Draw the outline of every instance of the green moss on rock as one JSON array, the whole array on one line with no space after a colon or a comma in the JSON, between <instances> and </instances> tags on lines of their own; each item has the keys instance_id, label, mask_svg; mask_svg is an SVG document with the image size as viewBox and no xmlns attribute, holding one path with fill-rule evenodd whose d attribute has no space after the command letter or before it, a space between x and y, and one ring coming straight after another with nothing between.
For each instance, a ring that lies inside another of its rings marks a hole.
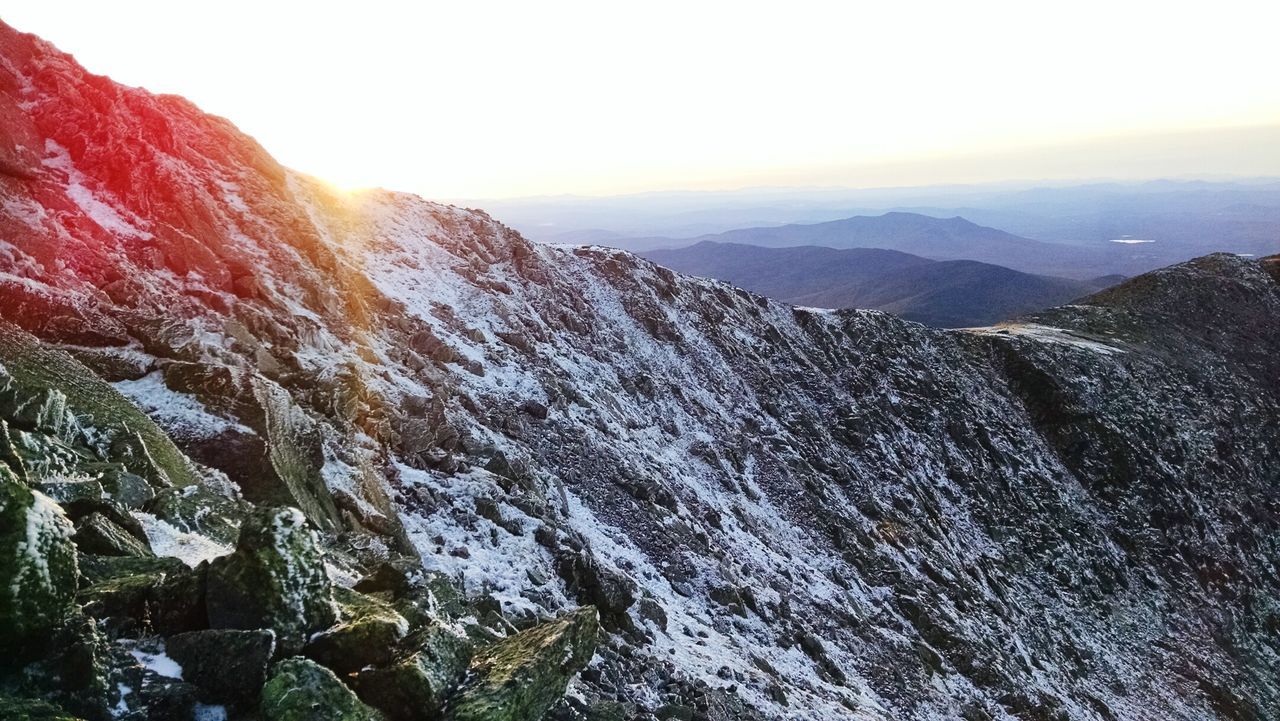
<instances>
[{"instance_id":1,"label":"green moss on rock","mask_svg":"<svg viewBox=\"0 0 1280 721\"><path fill-rule=\"evenodd\" d=\"M377 707L395 721L412 721L419 718L434 718L441 711L450 695L465 676L472 653L470 643L464 636L445 626L437 624L416 631L403 645L412 651L386 668L375 668L362 671L356 678L357 692L366 702Z\"/></svg>"},{"instance_id":2,"label":"green moss on rock","mask_svg":"<svg viewBox=\"0 0 1280 721\"><path fill-rule=\"evenodd\" d=\"M0 463L0 639L19 648L59 625L73 609L78 577L77 554L72 539L74 529L58 505L46 496L25 486L6 465Z\"/></svg>"},{"instance_id":3,"label":"green moss on rock","mask_svg":"<svg viewBox=\"0 0 1280 721\"><path fill-rule=\"evenodd\" d=\"M0 695L0 718L9 721L84 721L80 717L74 716L53 705L46 702Z\"/></svg>"},{"instance_id":4,"label":"green moss on rock","mask_svg":"<svg viewBox=\"0 0 1280 721\"><path fill-rule=\"evenodd\" d=\"M451 702L446 717L452 721L537 721L561 698L571 678L587 664L594 654L599 632L599 617L595 608L587 605L554 621L534 627L484 648L473 659L466 684Z\"/></svg>"},{"instance_id":5,"label":"green moss on rock","mask_svg":"<svg viewBox=\"0 0 1280 721\"><path fill-rule=\"evenodd\" d=\"M317 538L299 511L288 508L264 508L255 510L246 520L241 530L236 551L211 562L207 582L206 603L210 627L243 629L270 628L276 632L282 648L289 652L297 652L313 632L330 627L337 619L331 586Z\"/></svg>"},{"instance_id":6,"label":"green moss on rock","mask_svg":"<svg viewBox=\"0 0 1280 721\"><path fill-rule=\"evenodd\" d=\"M335 588L334 593L343 619L341 623L312 637L304 650L306 656L339 673L351 673L367 666L383 666L391 663L401 642L409 631L409 622L386 603L351 590Z\"/></svg>"},{"instance_id":7,"label":"green moss on rock","mask_svg":"<svg viewBox=\"0 0 1280 721\"><path fill-rule=\"evenodd\" d=\"M28 333L5 321L0 321L0 363L6 368L7 384L19 397L28 398L54 390L62 396L35 416L36 421L50 421L59 405L110 442L112 454L131 471L157 486L188 485L199 480L194 467L167 435L136 406L85 366L66 353L50 348Z\"/></svg>"},{"instance_id":8,"label":"green moss on rock","mask_svg":"<svg viewBox=\"0 0 1280 721\"><path fill-rule=\"evenodd\" d=\"M308 659L296 657L281 662L274 667L261 695L261 711L266 721L381 721L382 715L363 703L328 669Z\"/></svg>"}]
</instances>

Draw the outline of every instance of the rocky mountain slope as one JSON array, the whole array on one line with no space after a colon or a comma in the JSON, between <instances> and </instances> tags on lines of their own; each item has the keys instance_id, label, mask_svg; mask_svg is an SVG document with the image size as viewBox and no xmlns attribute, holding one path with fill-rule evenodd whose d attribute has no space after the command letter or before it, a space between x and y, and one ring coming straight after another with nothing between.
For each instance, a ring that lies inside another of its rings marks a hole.
<instances>
[{"instance_id":1,"label":"rocky mountain slope","mask_svg":"<svg viewBox=\"0 0 1280 721\"><path fill-rule=\"evenodd\" d=\"M0 27L0 390L0 641L0 712L30 718L652 719L1259 719L1280 716L1280 533L1280 395L1280 283L1276 263L1216 255L1150 274L1024 322L971 332L936 331L873 311L808 312L712 281L687 278L619 250L535 246L486 215L391 192L342 194L276 164L255 142L180 99L114 85L36 38Z\"/></svg>"},{"instance_id":2,"label":"rocky mountain slope","mask_svg":"<svg viewBox=\"0 0 1280 721\"><path fill-rule=\"evenodd\" d=\"M679 272L718 279L766 296L805 307L830 308L867 308L885 311L905 319L938 327L970 327L990 324L1071 301L1106 287L1124 278L1112 276L1085 282L1023 273L997 265L965 260L936 261L897 251L868 248L839 249L811 246L772 248L706 241L684 248L648 251L640 255Z\"/></svg>"}]
</instances>

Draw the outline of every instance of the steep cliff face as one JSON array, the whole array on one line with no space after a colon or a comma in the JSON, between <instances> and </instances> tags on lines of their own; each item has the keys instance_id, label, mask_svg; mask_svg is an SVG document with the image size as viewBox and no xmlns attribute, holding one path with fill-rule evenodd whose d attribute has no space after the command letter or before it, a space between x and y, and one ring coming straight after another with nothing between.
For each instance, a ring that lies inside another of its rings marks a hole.
<instances>
[{"instance_id":1,"label":"steep cliff face","mask_svg":"<svg viewBox=\"0 0 1280 721\"><path fill-rule=\"evenodd\" d=\"M941 332L870 311L815 312L772 302L720 283L684 277L618 250L535 246L486 215L381 190L346 195L277 165L255 142L178 98L155 96L90 75L42 41L0 26L0 317L36 336L46 351L65 350L148 414L186 456L136 509L151 547L207 558L230 553L245 506L296 506L324 546L333 583L371 593L389 588L380 568L421 568L437 581L433 597L497 638L592 604L608 633L553 713L563 718L1248 719L1280 716L1280 494L1280 290L1273 263L1216 255L1140 277L1077 304L990 330ZM172 500L208 495L198 514Z\"/></svg>"}]
</instances>

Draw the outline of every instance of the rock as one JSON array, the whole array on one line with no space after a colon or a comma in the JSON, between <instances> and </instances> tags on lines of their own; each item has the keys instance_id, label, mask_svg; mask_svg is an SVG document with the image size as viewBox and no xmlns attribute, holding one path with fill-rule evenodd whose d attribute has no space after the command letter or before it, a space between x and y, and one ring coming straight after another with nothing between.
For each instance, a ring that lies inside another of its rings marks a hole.
<instances>
[{"instance_id":1,"label":"rock","mask_svg":"<svg viewBox=\"0 0 1280 721\"><path fill-rule=\"evenodd\" d=\"M206 599L209 564L206 560L193 569L183 565L182 569L167 573L163 582L156 592L156 598L150 609L151 624L156 632L166 635L204 629L209 626Z\"/></svg>"},{"instance_id":2,"label":"rock","mask_svg":"<svg viewBox=\"0 0 1280 721\"><path fill-rule=\"evenodd\" d=\"M64 396L63 407L67 412L94 429L100 440L110 447L114 461L122 463L132 472L158 487L181 486L196 482L197 478L192 465L170 439L150 418L116 390L66 353L43 345L28 333L7 322L0 321L0 361L6 369L7 379L0 379L0 387L8 387L20 398L28 399L53 388ZM57 404L53 403L37 416L47 430ZM66 423L56 424L64 432ZM9 417L0 411L0 417Z\"/></svg>"},{"instance_id":3,"label":"rock","mask_svg":"<svg viewBox=\"0 0 1280 721\"><path fill-rule=\"evenodd\" d=\"M148 606L156 597L156 590L165 579L162 573L129 575L105 580L81 590L77 597L83 608L84 612L96 618L105 619L110 618L114 629L135 632L147 613Z\"/></svg>"},{"instance_id":4,"label":"rock","mask_svg":"<svg viewBox=\"0 0 1280 721\"><path fill-rule=\"evenodd\" d=\"M69 505L74 504L96 505L101 502L104 494L104 488L100 482L90 479L68 479L64 477L55 480L47 480L37 483L34 487L65 508Z\"/></svg>"},{"instance_id":5,"label":"rock","mask_svg":"<svg viewBox=\"0 0 1280 721\"><path fill-rule=\"evenodd\" d=\"M145 479L124 469L109 469L98 479L101 486L107 494L117 502L127 508L134 509L141 509L154 499L155 491Z\"/></svg>"},{"instance_id":6,"label":"rock","mask_svg":"<svg viewBox=\"0 0 1280 721\"><path fill-rule=\"evenodd\" d=\"M262 690L260 708L266 721L380 721L382 717L379 713L363 703L330 670L307 659L296 657L281 662L273 668L269 679Z\"/></svg>"},{"instance_id":7,"label":"rock","mask_svg":"<svg viewBox=\"0 0 1280 721\"><path fill-rule=\"evenodd\" d=\"M425 574L420 560L413 558L399 558L378 563L373 570L358 581L353 588L361 593L388 593L394 598L400 598L423 588L425 583Z\"/></svg>"},{"instance_id":8,"label":"rock","mask_svg":"<svg viewBox=\"0 0 1280 721\"><path fill-rule=\"evenodd\" d=\"M361 699L378 708L395 721L413 721L419 718L433 718L440 712L453 689L463 680L472 654L470 645L466 638L445 626L437 624L414 632L404 645L412 651L386 668L375 668L360 672L356 678L356 689Z\"/></svg>"},{"instance_id":9,"label":"rock","mask_svg":"<svg viewBox=\"0 0 1280 721\"><path fill-rule=\"evenodd\" d=\"M269 461L283 486L282 490L290 503L301 509L307 519L323 530L338 527L338 515L332 499L320 473L324 460L320 437L313 421L294 404L288 392L275 383L256 376L253 380L253 394L261 408L263 417L262 424L267 440Z\"/></svg>"},{"instance_id":10,"label":"rock","mask_svg":"<svg viewBox=\"0 0 1280 721\"><path fill-rule=\"evenodd\" d=\"M306 645L304 652L306 656L339 673L351 673L368 666L383 666L393 662L398 646L409 631L409 622L386 603L351 591L344 591L339 602L346 620L336 626L313 636Z\"/></svg>"},{"instance_id":11,"label":"rock","mask_svg":"<svg viewBox=\"0 0 1280 721\"><path fill-rule=\"evenodd\" d=\"M194 684L201 689L201 699L206 702L231 705L241 709L256 706L265 679L267 666L276 649L275 636L271 630L242 630L210 629L174 635L165 640L166 653L183 668L183 680Z\"/></svg>"},{"instance_id":12,"label":"rock","mask_svg":"<svg viewBox=\"0 0 1280 721\"><path fill-rule=\"evenodd\" d=\"M180 573L190 570L183 562L176 558L151 556L107 556L91 554L79 554L78 565L82 581L81 586L88 586L108 580L141 574L157 574L166 575Z\"/></svg>"},{"instance_id":13,"label":"rock","mask_svg":"<svg viewBox=\"0 0 1280 721\"><path fill-rule=\"evenodd\" d=\"M59 625L73 609L78 577L77 554L72 538L74 529L57 504L43 494L29 489L19 481L7 465L0 464L0 638L5 639L8 656L34 642L40 642L48 632ZM0 665L14 659L0 659Z\"/></svg>"},{"instance_id":14,"label":"rock","mask_svg":"<svg viewBox=\"0 0 1280 721\"><path fill-rule=\"evenodd\" d=\"M635 603L637 586L630 578L602 566L588 548L577 552L565 550L558 554L556 560L556 571L581 603L592 605L599 609L602 624L609 630L629 630L635 627L626 610Z\"/></svg>"},{"instance_id":15,"label":"rock","mask_svg":"<svg viewBox=\"0 0 1280 721\"><path fill-rule=\"evenodd\" d=\"M215 559L210 563L206 599L209 622L212 628L252 629L269 628L275 631L282 648L287 652L299 651L310 634L333 624L336 619L332 590L316 536L298 510L286 508L256 509L246 520L241 530L235 553Z\"/></svg>"},{"instance_id":16,"label":"rock","mask_svg":"<svg viewBox=\"0 0 1280 721\"><path fill-rule=\"evenodd\" d=\"M81 552L113 556L134 556L141 557L154 555L147 543L139 539L101 513L94 512L79 521L74 537L75 544Z\"/></svg>"},{"instance_id":17,"label":"rock","mask_svg":"<svg viewBox=\"0 0 1280 721\"><path fill-rule=\"evenodd\" d=\"M247 511L245 504L223 496L200 484L180 488L164 489L158 492L147 508L151 513L182 531L198 533L224 544L234 544L239 534L239 528Z\"/></svg>"},{"instance_id":18,"label":"rock","mask_svg":"<svg viewBox=\"0 0 1280 721\"><path fill-rule=\"evenodd\" d=\"M43 652L39 659L22 668L20 685L24 693L56 704L70 713L96 721L108 717L113 687L108 681L108 659L111 647L93 619L76 610L48 634Z\"/></svg>"},{"instance_id":19,"label":"rock","mask_svg":"<svg viewBox=\"0 0 1280 721\"><path fill-rule=\"evenodd\" d=\"M43 701L16 698L0 694L0 718L10 721L84 721L64 711L58 707Z\"/></svg>"},{"instance_id":20,"label":"rock","mask_svg":"<svg viewBox=\"0 0 1280 721\"><path fill-rule=\"evenodd\" d=\"M480 650L473 659L466 683L449 706L447 717L453 721L537 721L561 698L571 678L589 662L594 654L599 632L599 617L595 608L586 606L556 620L519 633Z\"/></svg>"}]
</instances>

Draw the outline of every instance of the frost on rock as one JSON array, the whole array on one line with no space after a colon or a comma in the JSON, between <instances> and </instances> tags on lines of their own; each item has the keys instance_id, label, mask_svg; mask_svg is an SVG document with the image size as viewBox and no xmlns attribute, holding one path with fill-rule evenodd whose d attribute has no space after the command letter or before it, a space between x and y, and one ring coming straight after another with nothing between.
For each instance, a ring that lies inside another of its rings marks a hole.
<instances>
[{"instance_id":1,"label":"frost on rock","mask_svg":"<svg viewBox=\"0 0 1280 721\"><path fill-rule=\"evenodd\" d=\"M299 650L310 634L333 624L337 620L332 590L315 532L308 528L302 514L294 508L263 508L253 512L242 526L235 553L215 559L210 567L206 602L211 626L215 628L246 629L268 628L276 631L282 649Z\"/></svg>"},{"instance_id":2,"label":"frost on rock","mask_svg":"<svg viewBox=\"0 0 1280 721\"><path fill-rule=\"evenodd\" d=\"M59 506L42 493L30 490L16 478L7 465L0 463L0 637L10 640L20 648L57 626L73 608L78 576L76 550L72 540L74 528Z\"/></svg>"}]
</instances>

